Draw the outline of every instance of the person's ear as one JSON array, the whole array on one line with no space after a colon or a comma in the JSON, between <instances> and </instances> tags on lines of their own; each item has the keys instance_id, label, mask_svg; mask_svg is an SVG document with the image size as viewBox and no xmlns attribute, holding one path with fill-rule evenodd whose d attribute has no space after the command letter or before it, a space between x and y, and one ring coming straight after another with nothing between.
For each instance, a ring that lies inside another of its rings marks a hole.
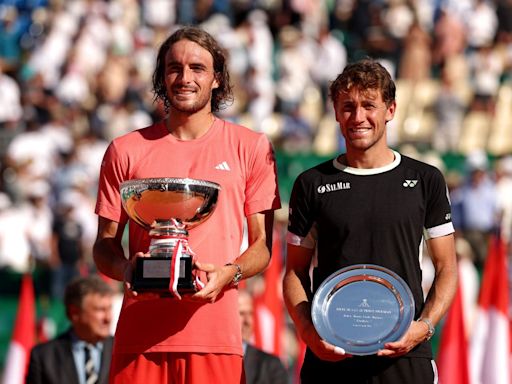
<instances>
[{"instance_id":1,"label":"person's ear","mask_svg":"<svg viewBox=\"0 0 512 384\"><path fill-rule=\"evenodd\" d=\"M392 101L390 105L387 108L385 120L386 122L387 123L393 119L396 111L396 101Z\"/></svg>"},{"instance_id":2,"label":"person's ear","mask_svg":"<svg viewBox=\"0 0 512 384\"><path fill-rule=\"evenodd\" d=\"M70 305L68 309L68 315L71 322L77 321L76 320L80 314L80 309L78 306L74 305Z\"/></svg>"}]
</instances>

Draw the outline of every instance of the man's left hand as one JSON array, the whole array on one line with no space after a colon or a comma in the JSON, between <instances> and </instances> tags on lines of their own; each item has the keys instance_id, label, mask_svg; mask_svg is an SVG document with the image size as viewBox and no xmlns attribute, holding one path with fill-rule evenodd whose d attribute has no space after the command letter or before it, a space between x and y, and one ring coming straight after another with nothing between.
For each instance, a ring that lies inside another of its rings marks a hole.
<instances>
[{"instance_id":1,"label":"man's left hand","mask_svg":"<svg viewBox=\"0 0 512 384\"><path fill-rule=\"evenodd\" d=\"M413 321L407 332L405 334L401 339L395 342L390 342L385 344L385 348L381 350L377 354L378 356L395 357L403 356L409 352L415 347L426 339L426 326L423 322Z\"/></svg>"},{"instance_id":2,"label":"man's left hand","mask_svg":"<svg viewBox=\"0 0 512 384\"><path fill-rule=\"evenodd\" d=\"M214 303L225 287L231 283L233 277L231 268L223 266L217 266L213 264L196 262L195 263L195 270L206 273L207 282L205 286L193 295L189 299L200 301L205 301L210 303Z\"/></svg>"}]
</instances>

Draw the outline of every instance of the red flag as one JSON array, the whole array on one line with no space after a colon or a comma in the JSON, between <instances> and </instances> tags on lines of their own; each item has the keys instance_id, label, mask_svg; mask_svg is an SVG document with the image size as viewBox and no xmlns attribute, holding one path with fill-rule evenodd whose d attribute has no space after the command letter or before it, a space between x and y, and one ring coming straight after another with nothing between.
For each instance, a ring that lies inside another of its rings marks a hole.
<instances>
[{"instance_id":1,"label":"red flag","mask_svg":"<svg viewBox=\"0 0 512 384\"><path fill-rule=\"evenodd\" d=\"M272 258L269 266L265 271L263 275L265 286L263 293L254 298L255 319L254 340L255 346L267 352L278 356L284 359L282 345L285 329L284 304L282 296L282 274L283 264L280 233L274 229L273 239Z\"/></svg>"},{"instance_id":2,"label":"red flag","mask_svg":"<svg viewBox=\"0 0 512 384\"><path fill-rule=\"evenodd\" d=\"M479 307L471 341L471 379L474 384L510 384L510 331L508 315L509 299L508 269L505 246L499 237L491 237L489 249L481 285L478 305Z\"/></svg>"},{"instance_id":3,"label":"red flag","mask_svg":"<svg viewBox=\"0 0 512 384\"><path fill-rule=\"evenodd\" d=\"M7 352L3 380L3 384L20 384L24 383L29 360L30 352L35 342L36 328L36 316L34 290L32 278L30 274L25 274L22 279L19 302L14 327L12 339Z\"/></svg>"},{"instance_id":4,"label":"red flag","mask_svg":"<svg viewBox=\"0 0 512 384\"><path fill-rule=\"evenodd\" d=\"M458 288L453 302L447 314L442 330L437 361L439 376L439 382L442 384L470 384L468 360L468 343L466 337L462 293L462 288L459 280Z\"/></svg>"}]
</instances>

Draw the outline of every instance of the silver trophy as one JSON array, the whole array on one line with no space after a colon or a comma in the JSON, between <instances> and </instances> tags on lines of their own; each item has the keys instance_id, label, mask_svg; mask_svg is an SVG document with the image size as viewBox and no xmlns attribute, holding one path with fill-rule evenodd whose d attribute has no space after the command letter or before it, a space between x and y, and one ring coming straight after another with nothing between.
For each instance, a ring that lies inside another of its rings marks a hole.
<instances>
[{"instance_id":1,"label":"silver trophy","mask_svg":"<svg viewBox=\"0 0 512 384\"><path fill-rule=\"evenodd\" d=\"M312 306L312 320L319 335L328 342L344 349L346 353L354 355L369 355L374 354L384 347L385 343L398 340L404 335L413 320L415 309L414 297L406 282L397 274L390 270L381 266L369 264L357 264L340 270L329 276L320 286L314 296Z\"/></svg>"},{"instance_id":2,"label":"silver trophy","mask_svg":"<svg viewBox=\"0 0 512 384\"><path fill-rule=\"evenodd\" d=\"M124 181L120 186L120 191L123 207L132 220L149 232L150 240L149 252L150 257L137 259L135 269L132 278L132 286L135 291L146 292L155 292L165 295L181 298L181 294L197 291L202 284L193 272L193 262L194 254L188 243L188 231L202 223L210 217L216 206L221 185L209 181L186 178L147 178Z\"/></svg>"}]
</instances>

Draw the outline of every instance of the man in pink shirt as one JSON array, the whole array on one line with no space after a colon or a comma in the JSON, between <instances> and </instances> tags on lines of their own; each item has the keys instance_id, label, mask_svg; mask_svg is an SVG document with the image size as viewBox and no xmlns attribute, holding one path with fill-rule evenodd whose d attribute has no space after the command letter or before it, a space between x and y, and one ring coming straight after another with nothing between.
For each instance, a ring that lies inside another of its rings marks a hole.
<instances>
[{"instance_id":1,"label":"man in pink shirt","mask_svg":"<svg viewBox=\"0 0 512 384\"><path fill-rule=\"evenodd\" d=\"M273 213L280 206L275 163L272 146L264 135L219 119L214 114L232 95L224 52L210 35L196 27L185 27L175 32L160 46L152 82L156 98L161 99L168 114L164 120L112 140L102 163L96 211L99 217L98 237L94 247L94 258L99 271L125 283L125 296L116 331L110 382L117 383L201 383L208 382L241 383L245 381L242 364L243 351L237 305L237 284L240 278L248 278L262 271L269 263ZM146 231L128 218L122 207L119 187L123 180L164 177L202 179L220 184L221 189L215 211L207 221L189 231L189 245L196 255L195 269L206 285L194 294L185 296L182 300L160 297L153 293L135 292L131 287L131 279L136 257L146 257L150 239ZM121 243L124 229L129 222L129 254L126 258ZM249 246L241 255L239 251L243 236L244 220L247 220Z\"/></svg>"}]
</instances>

